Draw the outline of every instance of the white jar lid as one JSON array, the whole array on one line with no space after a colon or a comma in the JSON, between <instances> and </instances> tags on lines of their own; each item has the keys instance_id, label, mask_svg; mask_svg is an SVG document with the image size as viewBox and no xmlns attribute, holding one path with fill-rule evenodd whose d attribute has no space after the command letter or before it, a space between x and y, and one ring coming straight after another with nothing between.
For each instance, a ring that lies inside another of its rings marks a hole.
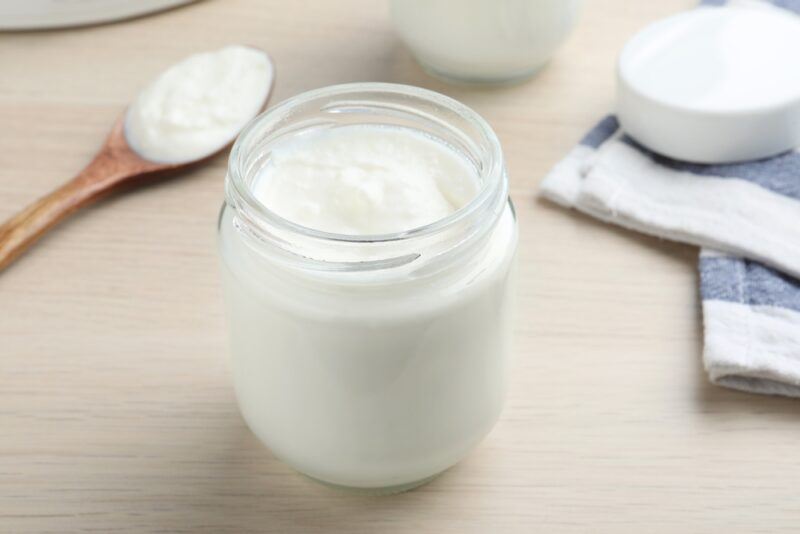
<instances>
[{"instance_id":1,"label":"white jar lid","mask_svg":"<svg viewBox=\"0 0 800 534\"><path fill-rule=\"evenodd\" d=\"M654 151L676 159L704 163L721 163L763 158L800 146L800 17L788 11L765 4L761 6L744 4L721 7L700 7L654 23L636 34L625 46L618 60L617 114L623 129L636 140Z\"/></svg>"}]
</instances>

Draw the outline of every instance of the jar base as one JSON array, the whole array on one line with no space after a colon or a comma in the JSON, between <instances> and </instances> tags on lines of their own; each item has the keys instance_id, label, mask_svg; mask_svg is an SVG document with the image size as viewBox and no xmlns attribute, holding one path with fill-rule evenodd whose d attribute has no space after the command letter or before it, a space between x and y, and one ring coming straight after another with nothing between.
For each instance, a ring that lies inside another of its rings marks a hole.
<instances>
[{"instance_id":1,"label":"jar base","mask_svg":"<svg viewBox=\"0 0 800 534\"><path fill-rule=\"evenodd\" d=\"M524 71L507 76L490 77L470 76L463 76L445 71L434 66L419 58L416 58L418 63L426 73L435 78L448 83L452 83L462 85L487 86L499 86L516 85L526 82L537 75L548 63L545 63Z\"/></svg>"},{"instance_id":2,"label":"jar base","mask_svg":"<svg viewBox=\"0 0 800 534\"><path fill-rule=\"evenodd\" d=\"M300 472L305 477L317 483L328 487L332 489L353 495L372 496L381 496L397 494L409 491L428 483L443 473L438 473L420 480L408 483L392 486L371 488L355 487L336 484L313 477Z\"/></svg>"}]
</instances>

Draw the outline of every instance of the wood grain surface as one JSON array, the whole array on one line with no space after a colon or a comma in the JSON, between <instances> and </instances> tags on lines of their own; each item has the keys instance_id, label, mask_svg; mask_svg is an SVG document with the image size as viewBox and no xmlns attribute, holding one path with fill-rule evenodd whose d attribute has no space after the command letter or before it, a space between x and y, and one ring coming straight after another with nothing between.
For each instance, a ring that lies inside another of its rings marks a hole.
<instances>
[{"instance_id":1,"label":"wood grain surface","mask_svg":"<svg viewBox=\"0 0 800 534\"><path fill-rule=\"evenodd\" d=\"M415 84L449 94L478 110L495 128L505 149L521 230L516 362L510 395L502 420L486 441L464 461L422 489L391 497L355 497L314 484L278 462L249 432L238 414L230 381L215 246L215 220L222 199L225 156L189 174L102 201L58 227L0 277L0 533L104 532L298 533L691 532L796 532L800 527L800 403L739 393L709 386L701 365L701 321L697 300L696 249L610 227L536 199L537 184L548 170L613 103L613 59L628 36L648 22L690 6L691 0L589 0L579 27L551 64L531 83L494 89L449 86L425 75L393 34L384 0L295 1L207 0L185 8L118 24L65 31L0 34L0 220L74 175L90 160L124 107L151 77L187 54L232 43L252 44L267 49L277 64L274 103L305 90L339 82L385 81Z\"/></svg>"}]
</instances>

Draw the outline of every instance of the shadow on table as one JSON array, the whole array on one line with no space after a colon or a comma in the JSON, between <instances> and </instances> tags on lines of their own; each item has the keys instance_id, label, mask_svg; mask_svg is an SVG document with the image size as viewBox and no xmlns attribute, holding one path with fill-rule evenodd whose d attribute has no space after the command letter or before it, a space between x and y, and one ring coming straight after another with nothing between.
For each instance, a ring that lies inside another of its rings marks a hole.
<instances>
[{"instance_id":1,"label":"shadow on table","mask_svg":"<svg viewBox=\"0 0 800 534\"><path fill-rule=\"evenodd\" d=\"M183 459L178 457L163 457L157 460L166 464L159 470L170 474L168 483L161 486L161 491L172 486L181 486L174 494L150 497L154 509L144 512L147 526L156 525L165 531L210 532L272 532L284 534L305 533L371 532L372 527L377 531L396 522L408 523L408 518L425 517L437 509L446 494L442 490L453 473L446 473L423 487L401 494L386 496L364 496L330 488L298 474L275 458L242 423L229 427L225 442L213 435L201 448L206 452L202 456Z\"/></svg>"}]
</instances>

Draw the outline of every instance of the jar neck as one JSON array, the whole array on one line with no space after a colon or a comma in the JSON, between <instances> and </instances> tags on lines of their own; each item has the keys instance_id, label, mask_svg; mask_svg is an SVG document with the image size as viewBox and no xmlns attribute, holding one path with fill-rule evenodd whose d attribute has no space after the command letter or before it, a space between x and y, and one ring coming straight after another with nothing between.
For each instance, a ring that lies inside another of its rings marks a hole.
<instances>
[{"instance_id":1,"label":"jar neck","mask_svg":"<svg viewBox=\"0 0 800 534\"><path fill-rule=\"evenodd\" d=\"M309 92L288 100L256 118L242 133L232 149L226 180L226 202L233 211L233 224L249 246L272 261L291 269L342 273L434 271L473 251L477 251L495 226L506 205L508 193L508 183L499 142L487 123L474 112L456 101L434 92L414 87L390 84L364 83L335 86ZM369 124L416 129L453 149L474 166L479 182L479 191L473 200L447 217L421 227L393 234L369 235L349 235L329 233L298 225L277 215L253 196L253 185L259 172L269 160L272 146L277 142L313 129L321 129L354 124Z\"/></svg>"}]
</instances>

